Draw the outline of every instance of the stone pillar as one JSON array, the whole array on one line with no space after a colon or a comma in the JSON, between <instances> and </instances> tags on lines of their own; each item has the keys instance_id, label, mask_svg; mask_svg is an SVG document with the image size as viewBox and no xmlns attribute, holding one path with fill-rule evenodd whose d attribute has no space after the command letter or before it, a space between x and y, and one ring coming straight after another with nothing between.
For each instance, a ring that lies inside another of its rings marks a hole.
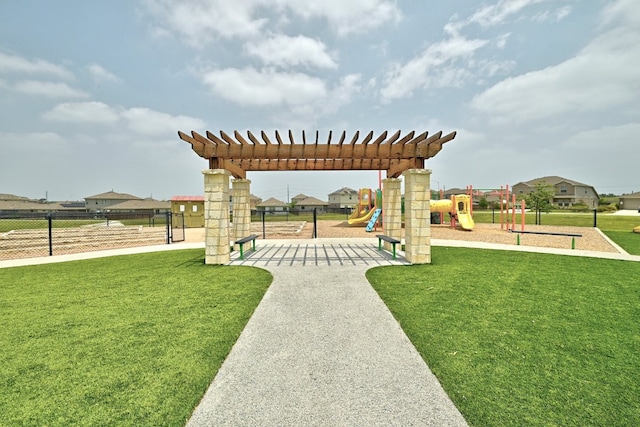
<instances>
[{"instance_id":1,"label":"stone pillar","mask_svg":"<svg viewBox=\"0 0 640 427\"><path fill-rule=\"evenodd\" d=\"M250 193L250 185L251 181L246 179L234 179L232 182L233 218L234 241L250 235L251 224ZM234 245L234 250L239 250L239 245Z\"/></svg>"},{"instance_id":2,"label":"stone pillar","mask_svg":"<svg viewBox=\"0 0 640 427\"><path fill-rule=\"evenodd\" d=\"M395 239L401 240L402 236L401 199L401 180L397 178L389 178L382 180L383 192L383 209L382 213L383 217L383 224L384 234ZM391 244L385 242L384 245L385 249L390 250L392 249Z\"/></svg>"},{"instance_id":3,"label":"stone pillar","mask_svg":"<svg viewBox=\"0 0 640 427\"><path fill-rule=\"evenodd\" d=\"M229 172L223 169L207 169L203 170L204 178L205 202L205 264L227 264L230 260L229 214Z\"/></svg>"},{"instance_id":4,"label":"stone pillar","mask_svg":"<svg viewBox=\"0 0 640 427\"><path fill-rule=\"evenodd\" d=\"M423 169L411 169L404 172L405 182L405 255L407 260L413 264L431 264L430 202L431 195L430 188L430 180L431 170Z\"/></svg>"}]
</instances>

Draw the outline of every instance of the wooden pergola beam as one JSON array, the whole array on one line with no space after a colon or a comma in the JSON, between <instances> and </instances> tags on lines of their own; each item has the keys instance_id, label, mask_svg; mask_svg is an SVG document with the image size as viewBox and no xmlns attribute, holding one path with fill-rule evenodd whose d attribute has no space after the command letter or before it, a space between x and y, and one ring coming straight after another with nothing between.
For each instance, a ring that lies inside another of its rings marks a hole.
<instances>
[{"instance_id":1,"label":"wooden pergola beam","mask_svg":"<svg viewBox=\"0 0 640 427\"><path fill-rule=\"evenodd\" d=\"M387 177L397 177L405 170L412 168L423 168L425 160L434 156L441 151L443 144L455 138L456 132L443 136L441 131L430 136L427 131L416 136L415 131L411 131L401 137L400 130L389 136L386 130L375 137L372 130L360 141L360 131L355 132L351 139L347 142L346 130L342 132L337 142L332 142L332 132L329 132L326 142L322 143L319 139L319 132L315 132L315 143L307 140L306 133L302 131L302 143L296 142L291 129L288 133L289 144L284 142L278 131L275 132L275 144L263 130L258 138L248 130L246 139L236 130L232 136L220 130L220 137L206 130L206 137L194 131L189 135L178 131L179 137L190 144L194 152L208 160L211 168L225 168L234 176L244 178L247 171L288 170L387 170Z\"/></svg>"}]
</instances>

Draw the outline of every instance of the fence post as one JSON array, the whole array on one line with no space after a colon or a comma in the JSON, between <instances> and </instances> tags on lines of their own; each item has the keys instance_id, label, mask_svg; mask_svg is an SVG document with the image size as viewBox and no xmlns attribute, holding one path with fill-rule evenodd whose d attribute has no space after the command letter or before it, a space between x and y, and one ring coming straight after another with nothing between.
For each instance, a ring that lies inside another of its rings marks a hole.
<instances>
[{"instance_id":1,"label":"fence post","mask_svg":"<svg viewBox=\"0 0 640 427\"><path fill-rule=\"evenodd\" d=\"M170 244L171 240L171 223L172 219L171 216L171 212L166 212L165 217L166 215L166 244Z\"/></svg>"},{"instance_id":2,"label":"fence post","mask_svg":"<svg viewBox=\"0 0 640 427\"><path fill-rule=\"evenodd\" d=\"M54 216L50 213L49 212L46 216L48 221L48 234L49 252L49 256L53 256L53 251L52 230L52 216Z\"/></svg>"},{"instance_id":3,"label":"fence post","mask_svg":"<svg viewBox=\"0 0 640 427\"><path fill-rule=\"evenodd\" d=\"M265 217L266 211L264 210L260 213L262 213L262 229L263 239L266 239L266 234Z\"/></svg>"},{"instance_id":4,"label":"fence post","mask_svg":"<svg viewBox=\"0 0 640 427\"><path fill-rule=\"evenodd\" d=\"M597 226L597 210L598 209L594 208L593 213L594 213L593 222L593 227L596 228Z\"/></svg>"},{"instance_id":5,"label":"fence post","mask_svg":"<svg viewBox=\"0 0 640 427\"><path fill-rule=\"evenodd\" d=\"M317 238L317 208L314 208L313 211L313 238Z\"/></svg>"}]
</instances>

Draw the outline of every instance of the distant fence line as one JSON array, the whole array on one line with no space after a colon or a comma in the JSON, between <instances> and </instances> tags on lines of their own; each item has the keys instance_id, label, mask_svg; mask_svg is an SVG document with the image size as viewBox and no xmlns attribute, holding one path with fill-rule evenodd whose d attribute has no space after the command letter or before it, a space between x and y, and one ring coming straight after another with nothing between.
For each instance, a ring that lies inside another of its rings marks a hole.
<instances>
[{"instance_id":1,"label":"distant fence line","mask_svg":"<svg viewBox=\"0 0 640 427\"><path fill-rule=\"evenodd\" d=\"M0 259L12 259L57 255L120 248L164 244L185 240L184 221L184 214L115 213L49 212L49 213L0 214Z\"/></svg>"}]
</instances>

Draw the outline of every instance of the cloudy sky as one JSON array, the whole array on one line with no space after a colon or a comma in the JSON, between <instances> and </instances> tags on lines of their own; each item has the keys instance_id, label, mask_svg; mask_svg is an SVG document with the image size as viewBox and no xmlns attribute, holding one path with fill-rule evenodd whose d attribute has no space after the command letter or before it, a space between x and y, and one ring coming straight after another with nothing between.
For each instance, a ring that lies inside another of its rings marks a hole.
<instances>
[{"instance_id":1,"label":"cloudy sky","mask_svg":"<svg viewBox=\"0 0 640 427\"><path fill-rule=\"evenodd\" d=\"M594 186L599 193L626 193L640 190L640 3L636 0L489 0L485 1L341 0L172 0L46 1L0 1L0 192L53 200L74 200L111 190L159 199L203 193L202 171L208 164L176 135L180 131L281 131L334 132L430 131L459 132L428 164L434 188L466 187L493 188L554 174ZM248 173L255 196L286 199L300 193L327 200L327 194L344 186L377 188L378 172L314 172Z\"/></svg>"}]
</instances>

